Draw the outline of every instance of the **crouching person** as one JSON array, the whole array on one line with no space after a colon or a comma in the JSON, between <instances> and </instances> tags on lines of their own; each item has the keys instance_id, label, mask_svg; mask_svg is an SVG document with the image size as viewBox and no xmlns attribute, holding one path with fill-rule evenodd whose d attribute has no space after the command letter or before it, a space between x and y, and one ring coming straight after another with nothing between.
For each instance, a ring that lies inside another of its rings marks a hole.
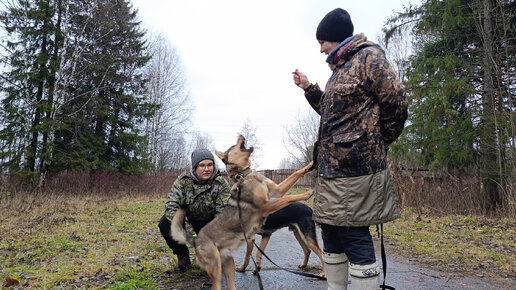
<instances>
[{"instance_id":1,"label":"crouching person","mask_svg":"<svg viewBox=\"0 0 516 290\"><path fill-rule=\"evenodd\" d=\"M208 149L196 149L191 156L191 172L180 175L173 185L166 204L166 210L159 223L160 231L167 244L177 256L178 260L178 264L174 271L176 273L182 273L186 271L191 264L188 247L178 243L172 239L170 223L178 209L182 208L186 209L186 219L196 233L197 233L207 224L214 219L217 214L225 207L230 196L230 187L225 178L221 176L217 168L216 168L213 154Z\"/></svg>"}]
</instances>

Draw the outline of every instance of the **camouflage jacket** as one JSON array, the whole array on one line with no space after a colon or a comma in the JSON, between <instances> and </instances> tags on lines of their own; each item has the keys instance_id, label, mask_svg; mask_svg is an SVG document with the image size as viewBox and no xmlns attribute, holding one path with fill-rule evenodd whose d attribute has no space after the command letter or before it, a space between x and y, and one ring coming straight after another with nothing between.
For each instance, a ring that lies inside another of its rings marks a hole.
<instances>
[{"instance_id":1,"label":"camouflage jacket","mask_svg":"<svg viewBox=\"0 0 516 290\"><path fill-rule=\"evenodd\" d=\"M226 179L217 172L210 180L204 181L199 181L195 179L188 173L183 174L174 182L166 204L165 216L171 221L178 209L182 208L186 209L186 216L189 222L194 228L198 228L202 227L211 221L216 215L222 211L230 197L230 187Z\"/></svg>"},{"instance_id":2,"label":"camouflage jacket","mask_svg":"<svg viewBox=\"0 0 516 290\"><path fill-rule=\"evenodd\" d=\"M313 108L321 117L318 140L316 147L316 157L319 175L323 178L356 177L376 173L386 169L386 149L402 132L407 115L407 101L404 88L394 71L387 61L383 50L377 45L368 41L362 33L353 38L338 57L336 63L329 65L333 72L323 92L317 84L310 86L305 93L305 97Z\"/></svg>"}]
</instances>

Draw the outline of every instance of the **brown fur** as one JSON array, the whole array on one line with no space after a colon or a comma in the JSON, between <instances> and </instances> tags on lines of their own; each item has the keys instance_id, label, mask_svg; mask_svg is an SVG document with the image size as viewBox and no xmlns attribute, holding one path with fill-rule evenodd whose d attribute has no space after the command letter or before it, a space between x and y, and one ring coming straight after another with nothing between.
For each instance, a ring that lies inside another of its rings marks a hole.
<instances>
[{"instance_id":1,"label":"brown fur","mask_svg":"<svg viewBox=\"0 0 516 290\"><path fill-rule=\"evenodd\" d=\"M254 148L245 149L245 137L240 136L236 144L232 146L225 152L216 151L216 155L225 163L232 188L229 204L219 215L202 229L196 238L189 236L185 231L183 227L185 213L183 209L177 212L172 221L172 237L180 243L188 243L194 247L196 252L197 262L208 274L212 282L212 289L221 289L221 278L222 272L226 279L227 289L235 289L235 265L232 252L245 242L245 238L253 237L260 228L268 215L294 202L308 199L312 194L312 189L303 194L283 196L299 178L309 171L312 163L297 171L278 184L258 173L250 171L250 163L249 158ZM276 198L269 200L269 195Z\"/></svg>"}]
</instances>

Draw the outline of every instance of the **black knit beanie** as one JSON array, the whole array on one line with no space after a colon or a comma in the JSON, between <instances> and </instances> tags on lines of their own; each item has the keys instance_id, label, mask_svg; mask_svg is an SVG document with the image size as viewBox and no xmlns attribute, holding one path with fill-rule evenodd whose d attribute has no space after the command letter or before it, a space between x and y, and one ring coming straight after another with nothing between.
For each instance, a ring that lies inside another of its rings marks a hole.
<instances>
[{"instance_id":1,"label":"black knit beanie","mask_svg":"<svg viewBox=\"0 0 516 290\"><path fill-rule=\"evenodd\" d=\"M331 11L322 19L317 28L316 35L317 40L320 40L334 42L342 42L347 38L353 35L354 26L351 20L350 16L346 10L338 8Z\"/></svg>"},{"instance_id":2,"label":"black knit beanie","mask_svg":"<svg viewBox=\"0 0 516 290\"><path fill-rule=\"evenodd\" d=\"M197 149L193 151L191 155L191 161L192 169L196 168L198 164L199 163L203 160L204 160L208 159L213 161L214 163L214 157L212 153L209 150L205 149Z\"/></svg>"}]
</instances>

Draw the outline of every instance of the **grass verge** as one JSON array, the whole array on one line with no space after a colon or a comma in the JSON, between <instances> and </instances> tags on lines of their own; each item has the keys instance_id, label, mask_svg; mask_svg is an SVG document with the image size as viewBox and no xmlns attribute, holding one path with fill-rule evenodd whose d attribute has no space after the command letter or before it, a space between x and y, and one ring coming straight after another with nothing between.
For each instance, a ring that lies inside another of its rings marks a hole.
<instances>
[{"instance_id":1,"label":"grass verge","mask_svg":"<svg viewBox=\"0 0 516 290\"><path fill-rule=\"evenodd\" d=\"M490 219L482 217L465 216L461 215L431 216L419 217L407 208L400 219L386 225L384 229L392 250L406 257L416 257L421 261L440 270L473 274L479 277L493 277L516 278L516 239L516 221L507 219Z\"/></svg>"},{"instance_id":2,"label":"grass verge","mask_svg":"<svg viewBox=\"0 0 516 290\"><path fill-rule=\"evenodd\" d=\"M197 267L183 275L172 274L177 260L160 235L157 224L164 210L164 197L135 196L129 197L76 196L70 195L36 197L29 196L17 198L4 198L0 207L0 282L14 281L10 289L38 288L139 289L182 288L210 282L205 273ZM507 220L494 220L464 216L426 217L419 219L409 211L405 211L403 217L385 227L386 235L390 248L403 255L418 256L420 260L441 269L465 272L479 276L490 276L494 273L510 278L516 278L514 267L516 263L515 240L515 222ZM302 193L305 189L294 189L291 193Z\"/></svg>"}]
</instances>

